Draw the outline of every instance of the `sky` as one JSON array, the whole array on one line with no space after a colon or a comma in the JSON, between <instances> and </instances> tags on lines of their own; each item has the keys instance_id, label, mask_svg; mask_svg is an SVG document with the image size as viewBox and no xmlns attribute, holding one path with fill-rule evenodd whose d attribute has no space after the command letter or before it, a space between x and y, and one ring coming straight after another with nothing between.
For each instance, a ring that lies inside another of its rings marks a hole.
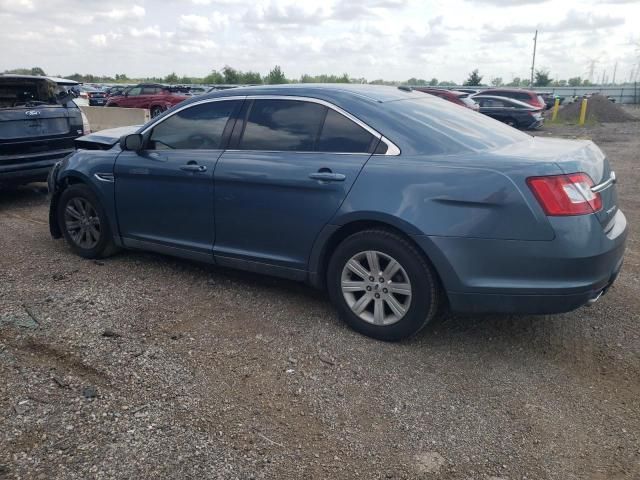
<instances>
[{"instance_id":1,"label":"sky","mask_svg":"<svg viewBox=\"0 0 640 480\"><path fill-rule=\"evenodd\" d=\"M611 82L616 63L616 81L627 80L636 70L640 79L640 0L335 0L298 2L281 0L0 0L0 70L39 66L49 74L91 73L103 76L124 73L131 77L165 76L173 71L181 76L203 76L226 65L265 74L277 63L289 79L307 74L347 74L354 78L404 80L412 77L462 82L471 70L478 68L486 83L497 76L508 82L514 77L529 78L534 30L539 29L536 67L549 70L554 80L578 76L588 78L593 63L593 80L600 80L604 71Z\"/></svg>"}]
</instances>

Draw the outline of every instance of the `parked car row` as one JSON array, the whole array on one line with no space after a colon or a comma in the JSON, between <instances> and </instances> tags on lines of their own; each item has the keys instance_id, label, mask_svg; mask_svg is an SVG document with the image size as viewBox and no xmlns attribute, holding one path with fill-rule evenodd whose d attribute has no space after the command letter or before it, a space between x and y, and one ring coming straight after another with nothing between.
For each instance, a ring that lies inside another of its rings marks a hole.
<instances>
[{"instance_id":1,"label":"parked car row","mask_svg":"<svg viewBox=\"0 0 640 480\"><path fill-rule=\"evenodd\" d=\"M525 130L540 128L545 120L542 113L546 108L546 101L534 91L519 89L485 89L463 88L449 89L430 87L411 87L410 89L436 96L453 103L479 112L516 128Z\"/></svg>"}]
</instances>

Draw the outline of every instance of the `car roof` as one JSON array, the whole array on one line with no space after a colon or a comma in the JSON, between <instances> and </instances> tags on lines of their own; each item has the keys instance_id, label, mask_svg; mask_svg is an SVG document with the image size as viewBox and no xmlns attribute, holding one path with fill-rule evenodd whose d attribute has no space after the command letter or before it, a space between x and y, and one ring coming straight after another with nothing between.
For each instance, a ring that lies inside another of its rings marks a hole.
<instances>
[{"instance_id":1,"label":"car roof","mask_svg":"<svg viewBox=\"0 0 640 480\"><path fill-rule=\"evenodd\" d=\"M411 90L388 86L357 84L317 84L305 83L301 84L272 85L239 87L211 92L199 97L199 100L210 97L232 96L263 95L306 96L315 96L327 99L342 97L346 94L373 102L380 103L417 98L422 98L422 93Z\"/></svg>"},{"instance_id":2,"label":"car roof","mask_svg":"<svg viewBox=\"0 0 640 480\"><path fill-rule=\"evenodd\" d=\"M529 94L535 94L537 93L531 90L518 88L490 88L483 91L490 92L494 92L498 91L503 92L521 92Z\"/></svg>"}]
</instances>

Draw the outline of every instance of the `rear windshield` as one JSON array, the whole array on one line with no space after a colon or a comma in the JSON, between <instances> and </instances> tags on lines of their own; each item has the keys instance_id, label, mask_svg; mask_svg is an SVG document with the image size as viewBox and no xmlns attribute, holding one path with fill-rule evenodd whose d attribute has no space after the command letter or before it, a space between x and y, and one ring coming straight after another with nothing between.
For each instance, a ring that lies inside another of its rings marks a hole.
<instances>
[{"instance_id":1,"label":"rear windshield","mask_svg":"<svg viewBox=\"0 0 640 480\"><path fill-rule=\"evenodd\" d=\"M529 135L496 120L465 107L458 106L452 103L435 98L424 97L425 99L408 100L385 103L389 112L404 129L411 131L415 150L431 154L452 154L468 151L478 151L498 148L514 143L530 139Z\"/></svg>"},{"instance_id":2,"label":"rear windshield","mask_svg":"<svg viewBox=\"0 0 640 480\"><path fill-rule=\"evenodd\" d=\"M26 79L0 78L0 108L31 107L41 105L55 105L59 103L56 100L56 95L63 89L51 81L36 79Z\"/></svg>"}]
</instances>

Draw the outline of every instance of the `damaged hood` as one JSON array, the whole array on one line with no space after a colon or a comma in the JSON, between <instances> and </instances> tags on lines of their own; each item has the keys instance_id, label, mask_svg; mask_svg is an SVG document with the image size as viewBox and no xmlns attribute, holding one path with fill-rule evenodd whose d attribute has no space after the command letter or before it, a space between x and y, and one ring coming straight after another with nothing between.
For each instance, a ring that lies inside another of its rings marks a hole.
<instances>
[{"instance_id":1,"label":"damaged hood","mask_svg":"<svg viewBox=\"0 0 640 480\"><path fill-rule=\"evenodd\" d=\"M120 127L102 130L80 137L76 141L78 148L85 148L90 145L92 145L103 148L109 148L117 144L122 136L135 133L140 129L142 125L130 126Z\"/></svg>"}]
</instances>

